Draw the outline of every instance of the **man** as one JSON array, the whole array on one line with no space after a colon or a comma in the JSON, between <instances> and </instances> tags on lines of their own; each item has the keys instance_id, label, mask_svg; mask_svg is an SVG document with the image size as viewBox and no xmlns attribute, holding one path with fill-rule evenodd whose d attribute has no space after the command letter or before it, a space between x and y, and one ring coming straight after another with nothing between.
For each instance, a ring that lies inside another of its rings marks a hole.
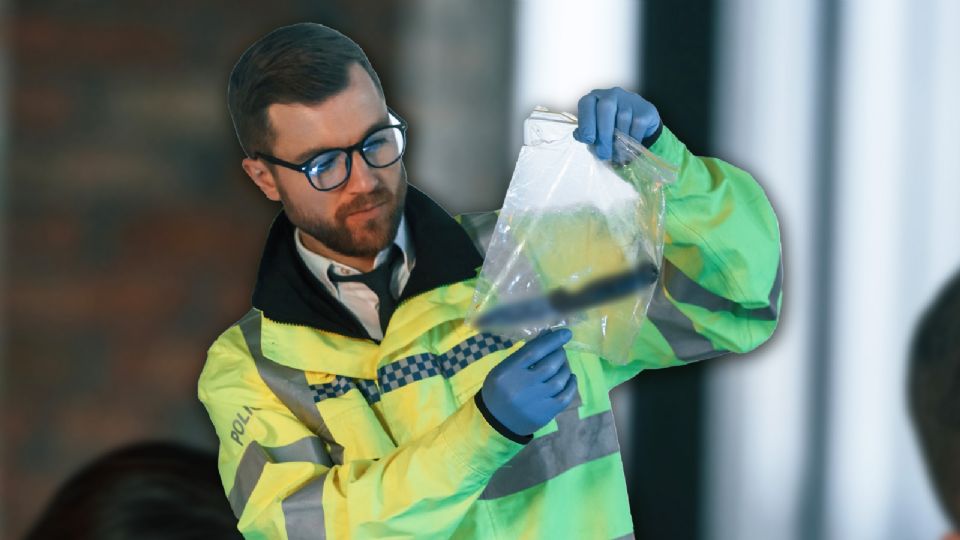
<instances>
[{"instance_id":1,"label":"man","mask_svg":"<svg viewBox=\"0 0 960 540\"><path fill-rule=\"evenodd\" d=\"M955 531L960 531L960 273L949 282L923 317L913 337L909 367L909 407L930 478L934 486L940 503ZM955 532L944 535L944 540L960 540L960 533Z\"/></svg>"},{"instance_id":2,"label":"man","mask_svg":"<svg viewBox=\"0 0 960 540\"><path fill-rule=\"evenodd\" d=\"M478 332L463 322L482 261L484 230L496 222L488 216L452 218L408 182L402 160L407 124L388 108L377 76L358 45L336 31L310 23L278 29L251 46L234 67L227 92L230 110L244 154L243 169L269 199L283 203L264 250L250 312L212 344L198 389L220 438L220 471L242 533L252 538L618 538L631 536L632 524L608 392L645 368L660 368L751 349L768 339L776 324L780 297L780 253L777 221L760 187L748 174L716 159L694 157L661 122L655 108L641 97L619 89L595 91L580 99L577 137L601 159L611 158L614 127L644 141L654 153L679 167L678 181L667 188L666 257L660 282L628 365L615 365L600 357L562 349L571 332L562 328L521 344Z\"/></svg>"}]
</instances>

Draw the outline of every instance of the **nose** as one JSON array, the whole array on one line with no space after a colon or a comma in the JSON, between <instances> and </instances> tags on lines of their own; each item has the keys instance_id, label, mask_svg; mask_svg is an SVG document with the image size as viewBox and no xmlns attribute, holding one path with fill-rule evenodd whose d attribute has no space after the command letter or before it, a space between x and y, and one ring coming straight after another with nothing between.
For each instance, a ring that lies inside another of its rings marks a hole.
<instances>
[{"instance_id":1,"label":"nose","mask_svg":"<svg viewBox=\"0 0 960 540\"><path fill-rule=\"evenodd\" d=\"M355 150L351 157L351 167L350 174L346 183L349 192L369 192L375 189L380 182L373 169L366 162L363 158L359 150Z\"/></svg>"}]
</instances>

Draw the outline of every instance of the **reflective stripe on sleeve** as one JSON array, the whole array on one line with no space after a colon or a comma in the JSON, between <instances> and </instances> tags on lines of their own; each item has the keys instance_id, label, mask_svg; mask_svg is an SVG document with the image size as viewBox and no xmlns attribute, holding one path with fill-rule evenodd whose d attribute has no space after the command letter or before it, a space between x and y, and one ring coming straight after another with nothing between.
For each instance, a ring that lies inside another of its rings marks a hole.
<instances>
[{"instance_id":1,"label":"reflective stripe on sleeve","mask_svg":"<svg viewBox=\"0 0 960 540\"><path fill-rule=\"evenodd\" d=\"M692 321L666 297L666 291L678 302L694 305L713 311L726 311L744 319L775 320L778 314L778 301L782 286L782 261L779 266L769 297L769 305L763 308L751 309L743 308L734 302L708 291L686 275L666 259L664 263L661 284L656 287L648 309L647 316L656 327L672 349L677 358L684 362L693 362L721 356L727 352L716 348L709 339L698 333Z\"/></svg>"},{"instance_id":2,"label":"reflective stripe on sleeve","mask_svg":"<svg viewBox=\"0 0 960 540\"><path fill-rule=\"evenodd\" d=\"M288 540L326 539L324 514L322 505L323 485L327 474L324 474L312 480L288 497L280 504L283 512Z\"/></svg>"},{"instance_id":3,"label":"reflective stripe on sleeve","mask_svg":"<svg viewBox=\"0 0 960 540\"><path fill-rule=\"evenodd\" d=\"M579 417L578 407L581 403L579 392L570 406L556 417L558 427L557 431L532 440L515 457L496 472L481 495L480 499L494 499L510 495L545 482L579 465L620 451L612 411L607 411L584 418Z\"/></svg>"},{"instance_id":4,"label":"reflective stripe on sleeve","mask_svg":"<svg viewBox=\"0 0 960 540\"><path fill-rule=\"evenodd\" d=\"M234 483L227 498L238 520L241 515L267 463L298 462L307 462L331 466L332 462L323 445L322 441L316 437L305 437L290 444L278 447L265 447L253 440L246 448L237 466Z\"/></svg>"},{"instance_id":5,"label":"reflective stripe on sleeve","mask_svg":"<svg viewBox=\"0 0 960 540\"><path fill-rule=\"evenodd\" d=\"M781 260L769 296L769 302L767 307L752 309L747 309L726 298L712 293L690 278L666 259L663 266L663 282L671 296L676 300L683 303L695 305L714 312L725 311L734 313L737 317L771 321L776 319L778 314L778 300L782 285L783 269Z\"/></svg>"},{"instance_id":6,"label":"reflective stripe on sleeve","mask_svg":"<svg viewBox=\"0 0 960 540\"><path fill-rule=\"evenodd\" d=\"M697 332L692 321L677 308L666 296L662 286L656 286L647 314L648 318L656 327L672 349L677 358L684 362L692 362L720 356L725 352L716 349L708 339Z\"/></svg>"},{"instance_id":7,"label":"reflective stripe on sleeve","mask_svg":"<svg viewBox=\"0 0 960 540\"><path fill-rule=\"evenodd\" d=\"M335 464L343 464L343 447L336 443L317 409L313 391L308 384L304 372L272 362L263 355L261 347L261 316L256 310L252 310L239 323L250 353L254 360L258 372L265 383L283 404L302 422L312 431L325 440L330 447L330 456Z\"/></svg>"},{"instance_id":8,"label":"reflective stripe on sleeve","mask_svg":"<svg viewBox=\"0 0 960 540\"><path fill-rule=\"evenodd\" d=\"M317 437L309 436L284 446L271 448L267 447L263 448L272 459L272 462L307 462L324 465L329 467L333 465L332 460L328 453L325 449L322 441Z\"/></svg>"},{"instance_id":9,"label":"reflective stripe on sleeve","mask_svg":"<svg viewBox=\"0 0 960 540\"><path fill-rule=\"evenodd\" d=\"M228 495L228 500L238 520L242 514L247 502L262 474L264 467L270 460L269 456L259 443L252 441L247 446L237 466L234 483Z\"/></svg>"}]
</instances>

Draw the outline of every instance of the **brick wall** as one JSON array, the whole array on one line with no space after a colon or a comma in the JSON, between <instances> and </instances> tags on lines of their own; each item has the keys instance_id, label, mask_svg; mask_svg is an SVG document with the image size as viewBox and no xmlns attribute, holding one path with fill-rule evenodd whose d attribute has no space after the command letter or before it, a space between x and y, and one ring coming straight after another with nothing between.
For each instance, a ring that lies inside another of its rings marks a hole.
<instances>
[{"instance_id":1,"label":"brick wall","mask_svg":"<svg viewBox=\"0 0 960 540\"><path fill-rule=\"evenodd\" d=\"M276 26L301 20L325 22L352 36L366 48L389 90L395 32L393 3L370 0L346 2L274 1L155 2L114 0L102 2L14 2L9 7L8 53L12 64L10 134L3 214L6 340L4 353L2 538L19 538L57 486L82 464L118 445L142 439L171 439L213 449L216 441L194 391L206 349L218 333L246 311L260 248L275 210L238 168L241 157L229 125L223 96L228 72L245 46Z\"/></svg>"}]
</instances>

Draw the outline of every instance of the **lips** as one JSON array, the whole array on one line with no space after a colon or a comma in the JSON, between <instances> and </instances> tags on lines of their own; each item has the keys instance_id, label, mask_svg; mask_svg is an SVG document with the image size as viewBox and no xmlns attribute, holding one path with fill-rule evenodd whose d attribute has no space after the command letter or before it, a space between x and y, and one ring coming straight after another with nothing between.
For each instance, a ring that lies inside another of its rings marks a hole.
<instances>
[{"instance_id":1,"label":"lips","mask_svg":"<svg viewBox=\"0 0 960 540\"><path fill-rule=\"evenodd\" d=\"M352 212L348 215L352 216L353 215L365 213L384 206L387 202L382 202L377 204L358 210Z\"/></svg>"},{"instance_id":2,"label":"lips","mask_svg":"<svg viewBox=\"0 0 960 540\"><path fill-rule=\"evenodd\" d=\"M346 204L340 207L337 212L337 218L344 221L352 216L359 218L369 217L385 211L379 208L384 207L394 200L390 192L382 186L372 192L360 195L354 198Z\"/></svg>"}]
</instances>

